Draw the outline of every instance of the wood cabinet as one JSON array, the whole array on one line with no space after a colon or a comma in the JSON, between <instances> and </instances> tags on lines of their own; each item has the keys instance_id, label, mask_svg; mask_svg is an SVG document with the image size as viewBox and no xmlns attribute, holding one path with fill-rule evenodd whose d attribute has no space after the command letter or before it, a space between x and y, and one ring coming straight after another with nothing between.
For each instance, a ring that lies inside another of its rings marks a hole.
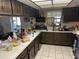
<instances>
[{"instance_id":1,"label":"wood cabinet","mask_svg":"<svg viewBox=\"0 0 79 59\"><path fill-rule=\"evenodd\" d=\"M24 49L24 51L15 59L34 59L38 51L39 50L41 45L40 44L40 39L41 35L40 34L28 45L29 46Z\"/></svg>"},{"instance_id":2,"label":"wood cabinet","mask_svg":"<svg viewBox=\"0 0 79 59\"><path fill-rule=\"evenodd\" d=\"M40 51L41 46L41 42L42 36L41 34L43 33L40 33L37 38L38 42L38 45L40 47L38 47Z\"/></svg>"},{"instance_id":3,"label":"wood cabinet","mask_svg":"<svg viewBox=\"0 0 79 59\"><path fill-rule=\"evenodd\" d=\"M28 51L27 48L15 59L29 59L28 55Z\"/></svg>"},{"instance_id":4,"label":"wood cabinet","mask_svg":"<svg viewBox=\"0 0 79 59\"><path fill-rule=\"evenodd\" d=\"M23 5L23 15L26 17L33 17L33 12L34 12L32 8L32 7L25 5Z\"/></svg>"},{"instance_id":5,"label":"wood cabinet","mask_svg":"<svg viewBox=\"0 0 79 59\"><path fill-rule=\"evenodd\" d=\"M37 39L35 41L35 54L36 56L38 49L39 51L39 43Z\"/></svg>"},{"instance_id":6,"label":"wood cabinet","mask_svg":"<svg viewBox=\"0 0 79 59\"><path fill-rule=\"evenodd\" d=\"M54 34L55 33L49 32L43 32L42 35L41 43L50 44L54 44L55 43Z\"/></svg>"},{"instance_id":7,"label":"wood cabinet","mask_svg":"<svg viewBox=\"0 0 79 59\"><path fill-rule=\"evenodd\" d=\"M23 15L26 17L35 17L39 16L39 10L36 9L32 7L28 6L24 4L23 5Z\"/></svg>"},{"instance_id":8,"label":"wood cabinet","mask_svg":"<svg viewBox=\"0 0 79 59\"><path fill-rule=\"evenodd\" d=\"M35 17L39 15L39 11L34 8L24 4L16 0L0 0L0 14L3 15L10 15L19 16L23 16L24 15L26 17Z\"/></svg>"},{"instance_id":9,"label":"wood cabinet","mask_svg":"<svg viewBox=\"0 0 79 59\"><path fill-rule=\"evenodd\" d=\"M23 9L22 11L23 7L22 9L22 3L20 3L20 2L16 0L12 0L12 7L13 15L19 15L17 16L23 15Z\"/></svg>"},{"instance_id":10,"label":"wood cabinet","mask_svg":"<svg viewBox=\"0 0 79 59\"><path fill-rule=\"evenodd\" d=\"M40 42L40 38L41 40L40 35L38 35L35 39L35 55L37 54L38 50L40 50L41 45Z\"/></svg>"},{"instance_id":11,"label":"wood cabinet","mask_svg":"<svg viewBox=\"0 0 79 59\"><path fill-rule=\"evenodd\" d=\"M70 22L79 21L79 7L69 7L67 8L63 8L62 14L63 22Z\"/></svg>"},{"instance_id":12,"label":"wood cabinet","mask_svg":"<svg viewBox=\"0 0 79 59\"><path fill-rule=\"evenodd\" d=\"M34 59L35 56L34 51L34 45L29 52L29 59Z\"/></svg>"},{"instance_id":13,"label":"wood cabinet","mask_svg":"<svg viewBox=\"0 0 79 59\"><path fill-rule=\"evenodd\" d=\"M27 5L23 4L23 13L24 17L29 17L30 15L29 11L29 7Z\"/></svg>"},{"instance_id":14,"label":"wood cabinet","mask_svg":"<svg viewBox=\"0 0 79 59\"><path fill-rule=\"evenodd\" d=\"M53 32L43 32L42 35L41 43L46 44L51 44L60 45L69 46L73 46L74 39L73 38L73 34L71 33L65 33Z\"/></svg>"},{"instance_id":15,"label":"wood cabinet","mask_svg":"<svg viewBox=\"0 0 79 59\"><path fill-rule=\"evenodd\" d=\"M7 15L11 15L12 14L11 5L11 1L9 0L0 0L0 14Z\"/></svg>"},{"instance_id":16,"label":"wood cabinet","mask_svg":"<svg viewBox=\"0 0 79 59\"><path fill-rule=\"evenodd\" d=\"M71 33L55 33L55 44L58 45L71 46L73 46L73 34Z\"/></svg>"},{"instance_id":17,"label":"wood cabinet","mask_svg":"<svg viewBox=\"0 0 79 59\"><path fill-rule=\"evenodd\" d=\"M32 41L30 45L29 44L28 49L29 59L34 59L35 55L34 45L34 41Z\"/></svg>"}]
</instances>

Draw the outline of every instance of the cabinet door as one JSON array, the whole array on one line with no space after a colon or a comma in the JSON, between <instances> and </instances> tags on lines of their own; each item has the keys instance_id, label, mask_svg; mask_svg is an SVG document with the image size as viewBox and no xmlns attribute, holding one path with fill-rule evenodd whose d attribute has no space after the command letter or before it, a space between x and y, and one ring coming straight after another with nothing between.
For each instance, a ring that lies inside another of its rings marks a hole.
<instances>
[{"instance_id":1,"label":"cabinet door","mask_svg":"<svg viewBox=\"0 0 79 59\"><path fill-rule=\"evenodd\" d=\"M27 48L15 59L30 59L28 57L28 53Z\"/></svg>"},{"instance_id":2,"label":"cabinet door","mask_svg":"<svg viewBox=\"0 0 79 59\"><path fill-rule=\"evenodd\" d=\"M29 59L34 59L35 56L34 51L34 45L29 52Z\"/></svg>"},{"instance_id":3,"label":"cabinet door","mask_svg":"<svg viewBox=\"0 0 79 59\"><path fill-rule=\"evenodd\" d=\"M72 39L73 35L72 33L55 33L55 44L59 45L72 46L73 44L73 37Z\"/></svg>"},{"instance_id":4,"label":"cabinet door","mask_svg":"<svg viewBox=\"0 0 79 59\"><path fill-rule=\"evenodd\" d=\"M24 58L25 59L29 59L28 54L26 54ZM21 57L21 59L22 59L22 58Z\"/></svg>"},{"instance_id":5,"label":"cabinet door","mask_svg":"<svg viewBox=\"0 0 79 59\"><path fill-rule=\"evenodd\" d=\"M35 55L36 55L39 49L39 41L38 36L35 40Z\"/></svg>"},{"instance_id":6,"label":"cabinet door","mask_svg":"<svg viewBox=\"0 0 79 59\"><path fill-rule=\"evenodd\" d=\"M42 34L41 32L38 36L38 46L40 51L41 45L41 41L42 37L41 33Z\"/></svg>"},{"instance_id":7,"label":"cabinet door","mask_svg":"<svg viewBox=\"0 0 79 59\"><path fill-rule=\"evenodd\" d=\"M35 17L39 16L39 11L34 8L31 7L23 4L23 15L26 17Z\"/></svg>"},{"instance_id":8,"label":"cabinet door","mask_svg":"<svg viewBox=\"0 0 79 59\"><path fill-rule=\"evenodd\" d=\"M24 4L23 5L23 15L26 17L30 17L30 13L31 15L30 11L30 7Z\"/></svg>"},{"instance_id":9,"label":"cabinet door","mask_svg":"<svg viewBox=\"0 0 79 59\"><path fill-rule=\"evenodd\" d=\"M0 0L0 14L9 15L13 14L12 13L11 8L11 1L9 0Z\"/></svg>"},{"instance_id":10,"label":"cabinet door","mask_svg":"<svg viewBox=\"0 0 79 59\"><path fill-rule=\"evenodd\" d=\"M54 39L54 33L50 32L43 32L42 34L42 38L41 42L47 44L54 44L55 40Z\"/></svg>"},{"instance_id":11,"label":"cabinet door","mask_svg":"<svg viewBox=\"0 0 79 59\"><path fill-rule=\"evenodd\" d=\"M35 55L34 45L34 41L33 41L29 44L28 49L29 59L34 59Z\"/></svg>"},{"instance_id":12,"label":"cabinet door","mask_svg":"<svg viewBox=\"0 0 79 59\"><path fill-rule=\"evenodd\" d=\"M12 0L12 3L13 15L23 15L22 4L21 2L20 4L20 2L16 0Z\"/></svg>"}]
</instances>

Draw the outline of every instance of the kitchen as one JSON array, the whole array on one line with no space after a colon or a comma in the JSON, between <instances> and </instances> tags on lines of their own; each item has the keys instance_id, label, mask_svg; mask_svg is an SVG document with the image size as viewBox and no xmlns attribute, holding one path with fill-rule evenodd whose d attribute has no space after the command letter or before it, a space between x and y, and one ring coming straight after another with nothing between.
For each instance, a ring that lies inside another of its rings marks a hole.
<instances>
[{"instance_id":1,"label":"kitchen","mask_svg":"<svg viewBox=\"0 0 79 59\"><path fill-rule=\"evenodd\" d=\"M78 41L79 35L78 37L79 33L79 15L78 17L79 13L78 0L60 0L62 1L54 0L22 0L0 0L0 58L3 59L79 59L79 39Z\"/></svg>"}]
</instances>

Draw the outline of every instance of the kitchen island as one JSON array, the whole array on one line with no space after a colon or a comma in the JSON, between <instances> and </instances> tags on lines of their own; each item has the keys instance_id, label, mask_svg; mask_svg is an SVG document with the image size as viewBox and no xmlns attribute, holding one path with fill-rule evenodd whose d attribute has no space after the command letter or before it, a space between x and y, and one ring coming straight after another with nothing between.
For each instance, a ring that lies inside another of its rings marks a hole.
<instances>
[{"instance_id":1,"label":"kitchen island","mask_svg":"<svg viewBox=\"0 0 79 59\"><path fill-rule=\"evenodd\" d=\"M53 31L39 30L34 30L36 31L33 36L33 34L28 35L28 36L30 39L31 40L25 43L21 43L19 46L15 47L12 47L14 48L10 51L4 51L0 50L0 58L3 59L34 59L35 56L39 50L41 45L40 44L40 43L45 44L51 44L60 45L64 45L65 42L66 47L67 46L73 46L70 44L73 44L73 40L71 35L72 35L73 32L71 31ZM62 34L66 34L66 38L65 36L66 42L62 41L65 40L63 39L64 37L63 38L64 35ZM67 38L68 35L69 38ZM62 43L60 42L64 42ZM62 35L63 35L63 36L62 37ZM70 36L69 37L69 35L70 35ZM68 44L67 45L67 43L68 43Z\"/></svg>"}]
</instances>

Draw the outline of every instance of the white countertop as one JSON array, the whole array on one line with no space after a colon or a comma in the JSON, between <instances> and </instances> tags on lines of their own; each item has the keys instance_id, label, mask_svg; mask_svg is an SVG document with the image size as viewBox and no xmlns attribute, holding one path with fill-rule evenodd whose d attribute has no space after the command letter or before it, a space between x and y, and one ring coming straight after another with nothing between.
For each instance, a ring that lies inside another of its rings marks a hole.
<instances>
[{"instance_id":1,"label":"white countertop","mask_svg":"<svg viewBox=\"0 0 79 59\"><path fill-rule=\"evenodd\" d=\"M58 31L46 30L37 30L35 31L47 32L51 32L62 33L75 33L75 31Z\"/></svg>"},{"instance_id":2,"label":"white countertop","mask_svg":"<svg viewBox=\"0 0 79 59\"><path fill-rule=\"evenodd\" d=\"M30 44L40 33L41 32L53 32L66 33L75 33L76 34L78 32L70 31L55 31L47 30L49 31L43 30L35 30L36 32L35 31L34 36L33 38L33 34L28 35L30 39L31 40L25 43L21 43L19 46L15 47L10 51L4 51L0 50L0 59L16 59L17 56Z\"/></svg>"},{"instance_id":3,"label":"white countertop","mask_svg":"<svg viewBox=\"0 0 79 59\"><path fill-rule=\"evenodd\" d=\"M39 35L40 31L36 31L38 32L34 33L34 37L33 38L33 34L29 35L30 41L29 41L25 43L21 43L19 46L15 47L10 51L4 51L0 50L0 59L16 59L17 56L30 44L35 38L36 37Z\"/></svg>"}]
</instances>

